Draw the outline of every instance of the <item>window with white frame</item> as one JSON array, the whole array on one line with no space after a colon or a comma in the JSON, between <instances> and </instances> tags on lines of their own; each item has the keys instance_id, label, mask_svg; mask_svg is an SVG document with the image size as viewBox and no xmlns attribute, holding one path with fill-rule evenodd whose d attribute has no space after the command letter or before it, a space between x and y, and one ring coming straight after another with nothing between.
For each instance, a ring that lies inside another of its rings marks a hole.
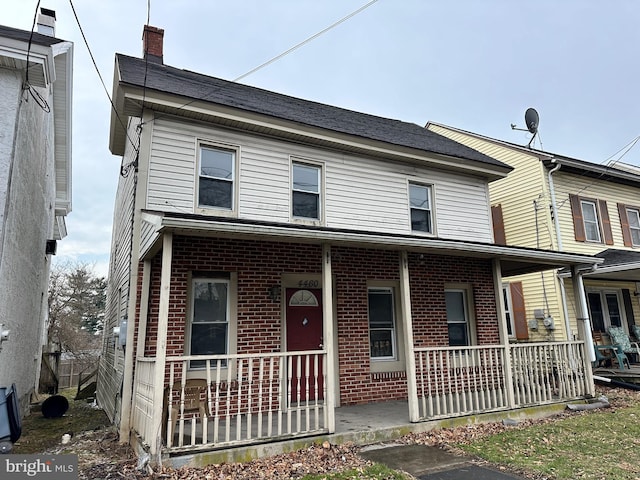
<instances>
[{"instance_id":1,"label":"window with white frame","mask_svg":"<svg viewBox=\"0 0 640 480\"><path fill-rule=\"evenodd\" d=\"M631 208L627 207L626 209L631 240L633 246L640 246L640 210L635 208Z\"/></svg>"},{"instance_id":2,"label":"window with white frame","mask_svg":"<svg viewBox=\"0 0 640 480\"><path fill-rule=\"evenodd\" d=\"M321 170L320 166L294 162L292 166L292 217L319 220L321 213Z\"/></svg>"},{"instance_id":3,"label":"window with white frame","mask_svg":"<svg viewBox=\"0 0 640 480\"><path fill-rule=\"evenodd\" d=\"M470 321L467 300L467 291L464 289L445 289L445 298L449 343L450 346L468 346L472 344L470 325Z\"/></svg>"},{"instance_id":4,"label":"window with white frame","mask_svg":"<svg viewBox=\"0 0 640 480\"><path fill-rule=\"evenodd\" d=\"M621 327L625 326L624 307L621 290L590 289L587 290L587 300L593 331L606 332L610 326Z\"/></svg>"},{"instance_id":5,"label":"window with white frame","mask_svg":"<svg viewBox=\"0 0 640 480\"><path fill-rule=\"evenodd\" d=\"M394 293L393 288L381 287L370 287L368 290L368 310L369 324L370 346L370 355L372 360L393 360L397 358L396 335L396 327Z\"/></svg>"},{"instance_id":6,"label":"window with white frame","mask_svg":"<svg viewBox=\"0 0 640 480\"><path fill-rule=\"evenodd\" d=\"M234 191L236 155L236 150L206 145L200 145L199 174L198 206L203 207L212 207L230 210L234 209Z\"/></svg>"},{"instance_id":7,"label":"window with white frame","mask_svg":"<svg viewBox=\"0 0 640 480\"><path fill-rule=\"evenodd\" d=\"M432 203L431 194L432 191L431 186L413 183L409 183L409 188L411 227L413 231L417 231L429 233L433 233L433 226Z\"/></svg>"},{"instance_id":8,"label":"window with white frame","mask_svg":"<svg viewBox=\"0 0 640 480\"><path fill-rule=\"evenodd\" d=\"M600 229L598 219L598 212L596 202L589 200L581 199L580 202L582 211L585 234L586 241L597 242L601 242Z\"/></svg>"},{"instance_id":9,"label":"window with white frame","mask_svg":"<svg viewBox=\"0 0 640 480\"><path fill-rule=\"evenodd\" d=\"M502 289L504 308L506 320L507 332L509 337L515 337L515 329L512 302L510 284L503 284Z\"/></svg>"},{"instance_id":10,"label":"window with white frame","mask_svg":"<svg viewBox=\"0 0 640 480\"><path fill-rule=\"evenodd\" d=\"M190 355L212 355L227 354L229 350L229 321L230 313L229 290L229 279L203 279L199 278L192 281L192 295L190 335ZM190 368L205 368L205 360L191 361Z\"/></svg>"}]
</instances>

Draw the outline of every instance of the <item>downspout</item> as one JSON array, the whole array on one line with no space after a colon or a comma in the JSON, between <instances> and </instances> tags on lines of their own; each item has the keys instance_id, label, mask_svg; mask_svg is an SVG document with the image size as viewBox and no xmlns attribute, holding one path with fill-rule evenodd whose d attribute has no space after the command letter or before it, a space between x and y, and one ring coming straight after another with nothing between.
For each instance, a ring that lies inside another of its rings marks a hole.
<instances>
[{"instance_id":1,"label":"downspout","mask_svg":"<svg viewBox=\"0 0 640 480\"><path fill-rule=\"evenodd\" d=\"M557 249L559 252L563 251L563 247L561 234L555 193L555 189L552 174L561 169L561 164L556 161L555 156L550 162L557 165L548 172L548 179L551 203L552 207L556 237ZM571 330L569 316L568 312L567 297L563 278L559 277L556 272L556 277L560 287L561 298L565 331L568 341L572 340Z\"/></svg>"}]
</instances>

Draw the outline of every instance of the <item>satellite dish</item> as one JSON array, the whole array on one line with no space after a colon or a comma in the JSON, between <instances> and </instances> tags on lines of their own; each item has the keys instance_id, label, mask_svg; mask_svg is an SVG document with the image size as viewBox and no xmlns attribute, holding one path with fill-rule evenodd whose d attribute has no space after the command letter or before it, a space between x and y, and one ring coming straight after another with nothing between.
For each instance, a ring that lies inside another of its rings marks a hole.
<instances>
[{"instance_id":1,"label":"satellite dish","mask_svg":"<svg viewBox=\"0 0 640 480\"><path fill-rule=\"evenodd\" d=\"M535 135L538 130L539 120L539 116L537 111L533 108L528 108L525 113L525 123L527 128L529 132Z\"/></svg>"}]
</instances>

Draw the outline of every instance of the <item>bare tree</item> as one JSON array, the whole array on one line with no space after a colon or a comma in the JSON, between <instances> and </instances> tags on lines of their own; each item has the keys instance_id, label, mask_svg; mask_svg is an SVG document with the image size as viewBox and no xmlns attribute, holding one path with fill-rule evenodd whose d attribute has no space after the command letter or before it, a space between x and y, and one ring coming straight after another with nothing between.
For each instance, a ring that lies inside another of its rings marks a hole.
<instances>
[{"instance_id":1,"label":"bare tree","mask_svg":"<svg viewBox=\"0 0 640 480\"><path fill-rule=\"evenodd\" d=\"M90 266L84 263L67 263L56 265L52 268L49 285L48 310L48 328L49 342L54 351L68 352L77 358L95 355L95 351L99 349L105 311L106 287L106 279L95 274Z\"/></svg>"}]
</instances>

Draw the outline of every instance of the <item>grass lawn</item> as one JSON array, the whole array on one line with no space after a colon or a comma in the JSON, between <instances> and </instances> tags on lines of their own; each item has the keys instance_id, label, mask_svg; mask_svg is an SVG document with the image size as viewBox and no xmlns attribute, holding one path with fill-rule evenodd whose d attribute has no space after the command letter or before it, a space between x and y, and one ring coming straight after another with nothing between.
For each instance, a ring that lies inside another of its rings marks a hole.
<instances>
[{"instance_id":1,"label":"grass lawn","mask_svg":"<svg viewBox=\"0 0 640 480\"><path fill-rule=\"evenodd\" d=\"M306 475L300 480L410 480L411 477L380 464L375 464L373 466L361 469L354 469L340 473L317 475Z\"/></svg>"},{"instance_id":2,"label":"grass lawn","mask_svg":"<svg viewBox=\"0 0 640 480\"><path fill-rule=\"evenodd\" d=\"M640 403L630 407L617 409L612 408L566 418L558 421L510 430L479 440L467 445L459 445L463 450L493 463L504 465L515 470L544 475L556 479L584 479L635 480L640 479Z\"/></svg>"}]
</instances>

